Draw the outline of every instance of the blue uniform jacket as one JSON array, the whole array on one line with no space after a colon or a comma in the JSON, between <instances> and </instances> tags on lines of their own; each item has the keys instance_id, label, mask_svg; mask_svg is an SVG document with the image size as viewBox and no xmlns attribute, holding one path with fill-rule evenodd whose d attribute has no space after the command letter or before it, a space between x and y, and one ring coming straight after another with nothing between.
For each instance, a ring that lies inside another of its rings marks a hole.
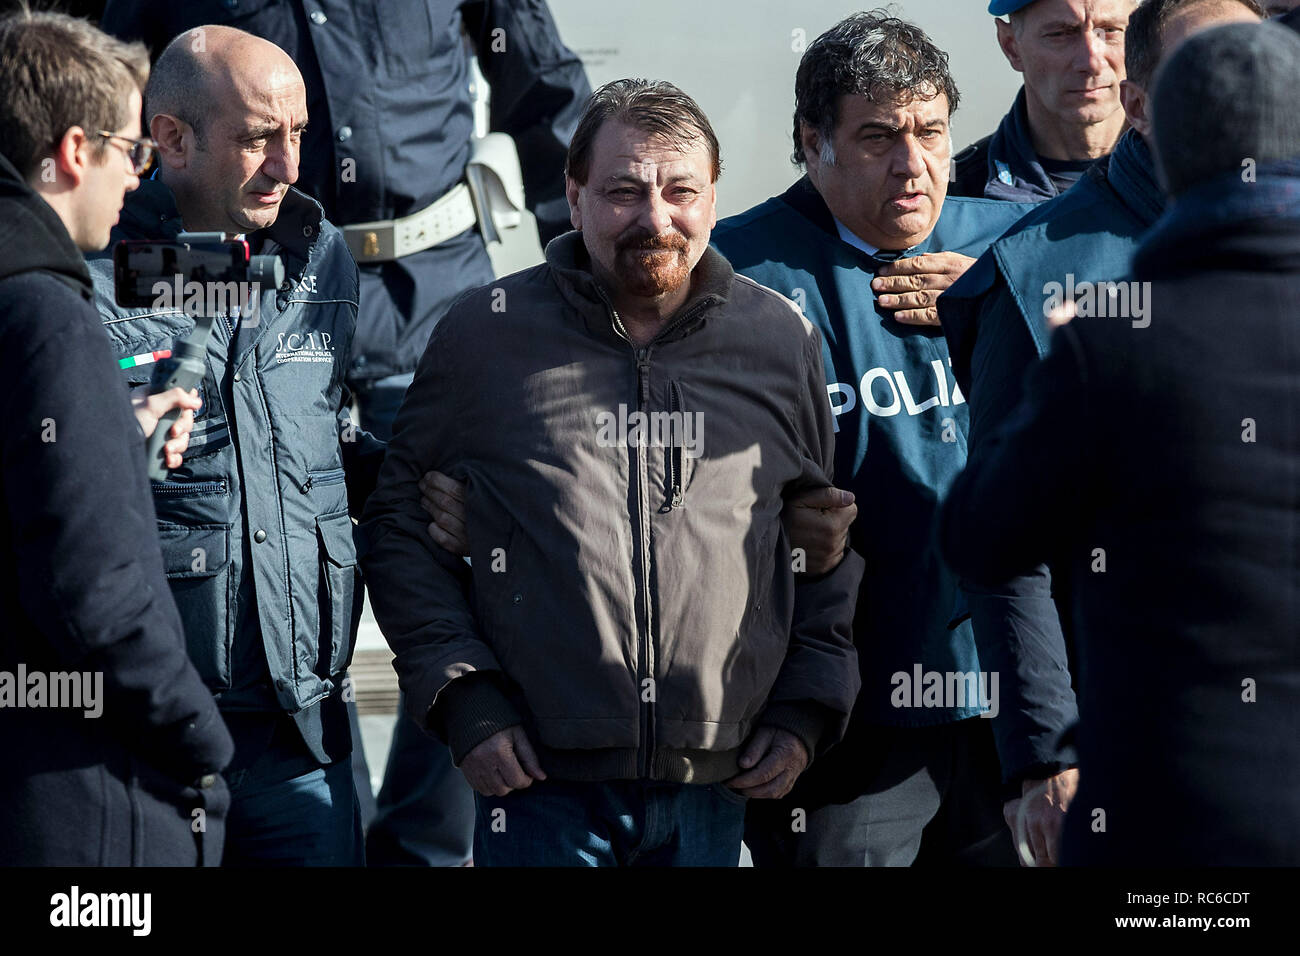
<instances>
[{"instance_id":1,"label":"blue uniform jacket","mask_svg":"<svg viewBox=\"0 0 1300 956\"><path fill-rule=\"evenodd\" d=\"M917 706L909 684L905 695L894 675L905 674L911 683L917 671L966 673L980 670L969 623L949 628L958 599L956 580L942 563L930 535L937 503L966 460L967 408L950 372L947 345L938 329L900 324L876 304L870 285L878 263L840 238L824 201L805 176L785 193L718 224L712 240L737 271L795 300L823 336L823 359L832 409L836 417L835 481L855 494L860 514L851 530L851 545L867 561L853 628L864 682L854 718L868 723L910 726L944 723L978 714L983 709L976 699L957 706ZM1029 205L979 199L947 200L933 233L911 252L948 251L977 256L989 242L1027 212Z\"/></svg>"},{"instance_id":2,"label":"blue uniform jacket","mask_svg":"<svg viewBox=\"0 0 1300 956\"><path fill-rule=\"evenodd\" d=\"M1075 187L1057 199L1042 204L996 241L968 272L939 298L939 314L950 347L955 378L970 399L972 461L983 453L987 440L1018 403L1026 370L1047 352L1049 338L1044 309L1050 283L1114 281L1126 277L1138 240L1158 216L1164 203L1153 176L1152 159L1142 139L1130 130L1111 155L1098 161ZM1006 779L1044 776L1076 762L1073 747L1060 745L1060 734L1077 720L1077 707L1071 683L1067 644L1058 609L1066 585L1044 566L993 589L964 582L982 660L1000 672L1004 714L993 724Z\"/></svg>"},{"instance_id":3,"label":"blue uniform jacket","mask_svg":"<svg viewBox=\"0 0 1300 956\"><path fill-rule=\"evenodd\" d=\"M319 204L291 188L273 226L249 237L265 253L283 257L287 278L281 288L262 290L257 321L216 319L208 347L208 368L199 392L202 399L183 466L152 487L165 570L184 624L190 657L223 709L293 713L319 760L336 759L350 752L348 736L320 728L320 721L337 718L338 709L314 707L325 699L338 702L361 610L361 582L349 513L358 514L378 475L385 446L351 425L343 370L356 320L356 269L340 232L322 218ZM112 259L105 254L89 261L97 306L118 359L171 348L192 330L195 321L171 301L156 308L123 308L114 301ZM183 225L170 192L162 182L148 181L128 197L113 239L172 239ZM123 370L124 386L149 381L150 364Z\"/></svg>"}]
</instances>

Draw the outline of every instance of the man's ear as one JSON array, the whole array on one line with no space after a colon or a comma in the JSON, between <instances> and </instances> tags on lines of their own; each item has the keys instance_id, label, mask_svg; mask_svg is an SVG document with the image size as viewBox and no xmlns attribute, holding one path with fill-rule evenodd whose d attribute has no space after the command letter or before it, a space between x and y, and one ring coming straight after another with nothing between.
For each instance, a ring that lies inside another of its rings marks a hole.
<instances>
[{"instance_id":1,"label":"man's ear","mask_svg":"<svg viewBox=\"0 0 1300 956\"><path fill-rule=\"evenodd\" d=\"M579 205L579 185L572 179L565 175L566 195L570 209L570 221L574 229L578 230L582 229L581 211Z\"/></svg>"},{"instance_id":2,"label":"man's ear","mask_svg":"<svg viewBox=\"0 0 1300 956\"><path fill-rule=\"evenodd\" d=\"M73 126L68 129L55 147L51 156L44 159L35 175L36 180L43 183L52 183L60 179L65 180L68 186L74 189L80 185L91 163L92 141L81 127ZM50 175L51 169L55 175Z\"/></svg>"},{"instance_id":3,"label":"man's ear","mask_svg":"<svg viewBox=\"0 0 1300 956\"><path fill-rule=\"evenodd\" d=\"M1018 72L1023 72L1023 65L1018 48L1018 42L1014 28L1010 23L999 18L995 18L997 38L999 45L1008 61L1014 70Z\"/></svg>"},{"instance_id":4,"label":"man's ear","mask_svg":"<svg viewBox=\"0 0 1300 956\"><path fill-rule=\"evenodd\" d=\"M814 176L820 171L821 163L821 138L819 132L807 123L800 120L800 134L803 153L804 163L810 175Z\"/></svg>"},{"instance_id":5,"label":"man's ear","mask_svg":"<svg viewBox=\"0 0 1300 956\"><path fill-rule=\"evenodd\" d=\"M193 141L193 129L188 123L176 117L161 112L150 120L150 136L156 144L160 163L172 168L184 168L188 162L189 148Z\"/></svg>"},{"instance_id":6,"label":"man's ear","mask_svg":"<svg viewBox=\"0 0 1300 956\"><path fill-rule=\"evenodd\" d=\"M1126 79L1121 81L1120 90L1121 102L1130 126L1145 138L1149 137L1151 132L1151 120L1148 114L1148 98L1145 89L1136 82Z\"/></svg>"}]
</instances>

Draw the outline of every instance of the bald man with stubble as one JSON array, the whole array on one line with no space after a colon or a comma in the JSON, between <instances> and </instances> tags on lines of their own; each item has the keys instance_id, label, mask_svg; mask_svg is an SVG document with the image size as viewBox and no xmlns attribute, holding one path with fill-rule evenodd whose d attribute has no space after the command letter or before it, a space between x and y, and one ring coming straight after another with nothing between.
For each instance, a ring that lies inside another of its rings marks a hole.
<instances>
[{"instance_id":1,"label":"bald man with stubble","mask_svg":"<svg viewBox=\"0 0 1300 956\"><path fill-rule=\"evenodd\" d=\"M153 488L165 569L185 625L189 654L214 695L235 740L236 752L228 774L232 798L224 863L235 866L364 865L358 802L349 762L353 745L345 706L352 687L346 677L362 595L351 523L374 483L384 446L351 423L343 380L356 322L359 277L341 231L326 221L319 203L295 189L302 132L308 121L304 82L292 60L273 44L232 28L206 25L177 36L157 61L145 94L145 118L159 155L158 172L127 201L113 239L174 240L180 232L221 232L247 241L253 253L280 256L287 279L279 288L242 288L238 305L214 317L193 434L183 464ZM174 348L195 329L195 318L165 296L151 308L125 309L114 302L111 258L92 260L97 305L120 359ZM152 369L146 364L124 369L124 387L146 381Z\"/></svg>"}]
</instances>

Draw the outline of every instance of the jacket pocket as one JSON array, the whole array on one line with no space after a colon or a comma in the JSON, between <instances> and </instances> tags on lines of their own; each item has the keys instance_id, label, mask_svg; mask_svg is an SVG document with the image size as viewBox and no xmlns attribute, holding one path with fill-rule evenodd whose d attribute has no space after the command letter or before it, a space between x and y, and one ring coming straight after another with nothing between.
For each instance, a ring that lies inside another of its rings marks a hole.
<instances>
[{"instance_id":1,"label":"jacket pocket","mask_svg":"<svg viewBox=\"0 0 1300 956\"><path fill-rule=\"evenodd\" d=\"M230 526L226 525L205 525L193 527L159 526L159 533L164 569L182 620L188 653L201 677L211 690L224 690L230 687L230 663L233 623L231 616L234 584L229 551Z\"/></svg>"},{"instance_id":2,"label":"jacket pocket","mask_svg":"<svg viewBox=\"0 0 1300 956\"><path fill-rule=\"evenodd\" d=\"M382 9L376 9L383 46L383 59L392 77L417 77L431 72L441 64L434 62L433 21L429 14L429 4L424 0L385 0Z\"/></svg>"},{"instance_id":3,"label":"jacket pocket","mask_svg":"<svg viewBox=\"0 0 1300 956\"><path fill-rule=\"evenodd\" d=\"M180 481L154 482L151 488L156 504L160 501L174 501L228 495L228 486L224 479L198 481Z\"/></svg>"},{"instance_id":4,"label":"jacket pocket","mask_svg":"<svg viewBox=\"0 0 1300 956\"><path fill-rule=\"evenodd\" d=\"M341 467L306 472L306 477L299 481L299 489L302 495L309 496L309 506L314 514L329 516L339 513L350 512L345 472Z\"/></svg>"},{"instance_id":5,"label":"jacket pocket","mask_svg":"<svg viewBox=\"0 0 1300 956\"><path fill-rule=\"evenodd\" d=\"M696 432L694 419L689 418L690 414L686 409L681 381L673 380L668 383L669 389L668 435L663 435L665 459L665 499L660 511L666 513L685 505L685 492L689 479L690 455L698 453L700 437Z\"/></svg>"},{"instance_id":6,"label":"jacket pocket","mask_svg":"<svg viewBox=\"0 0 1300 956\"><path fill-rule=\"evenodd\" d=\"M775 584L776 576L786 572L778 562L777 550L784 538L778 523L768 528L759 538L750 561L751 575L748 598L740 644L742 654L751 660L737 672L752 675L753 684L742 694L736 694L737 702L744 709L731 715L732 719L751 720L762 708L782 666L789 647L789 628L780 620L775 606L778 596Z\"/></svg>"},{"instance_id":7,"label":"jacket pocket","mask_svg":"<svg viewBox=\"0 0 1300 956\"><path fill-rule=\"evenodd\" d=\"M346 478L345 471L341 468L309 472L302 486L302 490L305 494L313 489L345 482Z\"/></svg>"},{"instance_id":8,"label":"jacket pocket","mask_svg":"<svg viewBox=\"0 0 1300 956\"><path fill-rule=\"evenodd\" d=\"M769 528L759 539L750 563L753 572L751 577L748 613L752 620L762 622L770 616L770 603L776 570L775 552L777 532L776 528Z\"/></svg>"},{"instance_id":9,"label":"jacket pocket","mask_svg":"<svg viewBox=\"0 0 1300 956\"><path fill-rule=\"evenodd\" d=\"M742 794L723 783L719 782L709 785L709 789L724 802L734 806L747 807L750 798Z\"/></svg>"},{"instance_id":10,"label":"jacket pocket","mask_svg":"<svg viewBox=\"0 0 1300 956\"><path fill-rule=\"evenodd\" d=\"M327 673L317 674L323 679L340 675L349 667L353 650L353 638L361 616L363 587L355 550L351 520L347 511L318 517L316 523L320 551L321 585L321 637L323 653L327 639L329 649Z\"/></svg>"},{"instance_id":11,"label":"jacket pocket","mask_svg":"<svg viewBox=\"0 0 1300 956\"><path fill-rule=\"evenodd\" d=\"M442 64L435 61L435 46L432 20L427 0L387 0L381 5L375 4L384 58L389 74L394 77L420 76L430 72Z\"/></svg>"}]
</instances>

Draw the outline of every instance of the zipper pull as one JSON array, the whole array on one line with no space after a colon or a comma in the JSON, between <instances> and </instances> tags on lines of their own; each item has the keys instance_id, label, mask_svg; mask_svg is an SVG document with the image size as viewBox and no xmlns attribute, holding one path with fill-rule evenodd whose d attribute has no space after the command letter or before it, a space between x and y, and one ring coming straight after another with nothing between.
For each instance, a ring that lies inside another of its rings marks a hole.
<instances>
[{"instance_id":1,"label":"zipper pull","mask_svg":"<svg viewBox=\"0 0 1300 956\"><path fill-rule=\"evenodd\" d=\"M312 487L313 483L313 477L309 475L306 480L302 487L302 493L307 494Z\"/></svg>"},{"instance_id":2,"label":"zipper pull","mask_svg":"<svg viewBox=\"0 0 1300 956\"><path fill-rule=\"evenodd\" d=\"M638 348L636 352L638 379L639 403L643 411L648 405L650 396L649 391L649 375L648 348Z\"/></svg>"}]
</instances>

